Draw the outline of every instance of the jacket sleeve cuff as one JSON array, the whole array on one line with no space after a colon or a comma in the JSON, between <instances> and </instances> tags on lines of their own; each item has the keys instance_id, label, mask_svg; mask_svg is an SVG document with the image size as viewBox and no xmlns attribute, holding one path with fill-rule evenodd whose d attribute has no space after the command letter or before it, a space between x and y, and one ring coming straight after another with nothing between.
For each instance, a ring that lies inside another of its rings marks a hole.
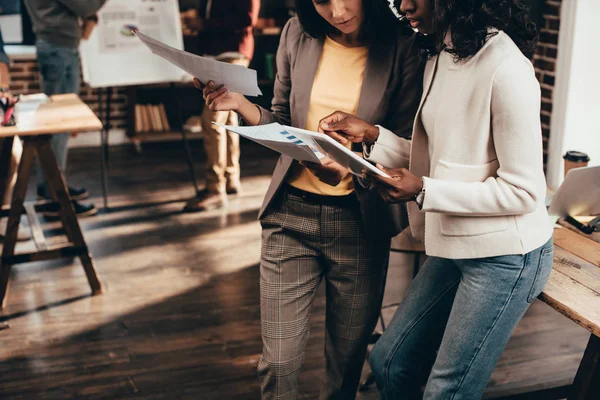
<instances>
[{"instance_id":1,"label":"jacket sleeve cuff","mask_svg":"<svg viewBox=\"0 0 600 400\"><path fill-rule=\"evenodd\" d=\"M259 125L264 125L269 124L275 122L275 119L272 113L262 107L258 105L256 105L260 113L260 118Z\"/></svg>"},{"instance_id":2,"label":"jacket sleeve cuff","mask_svg":"<svg viewBox=\"0 0 600 400\"><path fill-rule=\"evenodd\" d=\"M377 125L379 129L379 136L375 143L369 146L363 143L363 155L365 159L371 162L380 164L389 168L397 168L408 167L410 147L409 148L410 141L399 137L389 130L381 126Z\"/></svg>"},{"instance_id":3,"label":"jacket sleeve cuff","mask_svg":"<svg viewBox=\"0 0 600 400\"><path fill-rule=\"evenodd\" d=\"M427 177L423 177L423 186L425 193L423 203L421 210L423 212L441 212L439 211L445 208L440 204L439 205L440 199L444 198L442 193L443 189L442 187L445 182Z\"/></svg>"}]
</instances>

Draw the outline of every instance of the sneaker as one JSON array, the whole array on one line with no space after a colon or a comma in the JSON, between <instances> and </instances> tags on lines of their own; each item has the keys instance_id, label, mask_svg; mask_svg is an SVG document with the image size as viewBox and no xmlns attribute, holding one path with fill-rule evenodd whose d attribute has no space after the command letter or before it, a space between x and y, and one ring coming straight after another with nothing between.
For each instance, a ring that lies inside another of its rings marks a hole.
<instances>
[{"instance_id":1,"label":"sneaker","mask_svg":"<svg viewBox=\"0 0 600 400\"><path fill-rule=\"evenodd\" d=\"M98 212L94 204L83 204L77 201L73 200L72 203L74 207L77 217L80 218L92 216L96 215ZM46 219L58 219L60 216L59 212L60 208L58 203L52 202L45 207L43 214Z\"/></svg>"},{"instance_id":2,"label":"sneaker","mask_svg":"<svg viewBox=\"0 0 600 400\"><path fill-rule=\"evenodd\" d=\"M84 188L80 188L68 186L69 194L72 200L76 200L79 201L87 199L89 195L88 191ZM52 197L46 193L45 185L38 185L37 190L37 195L39 199L49 199Z\"/></svg>"},{"instance_id":3,"label":"sneaker","mask_svg":"<svg viewBox=\"0 0 600 400\"><path fill-rule=\"evenodd\" d=\"M193 199L189 200L184 207L183 212L189 213L194 212L199 212L223 208L227 205L227 199L226 195L207 191L208 190L203 190L198 196Z\"/></svg>"}]
</instances>

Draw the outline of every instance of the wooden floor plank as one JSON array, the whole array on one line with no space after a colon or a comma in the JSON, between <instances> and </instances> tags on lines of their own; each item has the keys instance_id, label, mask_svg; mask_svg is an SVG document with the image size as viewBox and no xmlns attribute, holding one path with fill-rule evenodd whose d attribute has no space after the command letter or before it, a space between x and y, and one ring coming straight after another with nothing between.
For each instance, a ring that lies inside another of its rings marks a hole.
<instances>
[{"instance_id":1,"label":"wooden floor plank","mask_svg":"<svg viewBox=\"0 0 600 400\"><path fill-rule=\"evenodd\" d=\"M13 267L9 306L0 313L0 324L8 323L11 327L0 331L0 399L200 399L205 400L256 399L260 390L255 370L261 350L259 282L260 224L255 220L276 161L273 154L243 141L242 162L243 195L231 198L228 210L194 214L180 213L185 200L194 194L180 144L147 146L140 156L124 148L111 149L111 213L101 212L97 217L81 220L81 225L106 291L101 296L91 297L85 275L77 260L46 261ZM571 382L590 333L541 302L535 302L517 328L489 383L486 399ZM320 287L314 302L304 370L300 378L301 400L317 398L324 371L324 289ZM74 185L88 187L93 200L100 204L101 184L98 169L100 153L96 150L74 149L70 154L68 180ZM392 253L385 303L400 302L412 276L412 256ZM62 238L55 222L41 221L48 240ZM359 400L380 399L374 388L358 395ZM200 145L193 143L193 154L202 154ZM391 308L384 313L387 323L395 311ZM20 244L20 250L32 250L31 244ZM29 198L35 198L35 187L29 187Z\"/></svg>"}]
</instances>

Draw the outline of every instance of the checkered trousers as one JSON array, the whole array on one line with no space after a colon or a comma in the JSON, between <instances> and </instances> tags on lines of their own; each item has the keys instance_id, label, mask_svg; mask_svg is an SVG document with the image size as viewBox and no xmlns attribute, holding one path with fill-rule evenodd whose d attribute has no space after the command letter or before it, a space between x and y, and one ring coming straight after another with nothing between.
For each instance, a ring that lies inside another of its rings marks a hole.
<instances>
[{"instance_id":1,"label":"checkered trousers","mask_svg":"<svg viewBox=\"0 0 600 400\"><path fill-rule=\"evenodd\" d=\"M325 346L326 370L320 399L355 399L369 337L375 326L381 305L389 256L390 240L374 242L365 237L358 201L355 207L343 207L310 203L298 196L288 193L283 188L278 198L268 209L261 220L263 229L260 274L261 316L263 351L258 367L258 374L261 381L262 399L292 400L298 398L297 385L299 373L304 362L304 350L309 334L309 320L313 300L319 284L324 278L326 287L326 342Z\"/></svg>"}]
</instances>

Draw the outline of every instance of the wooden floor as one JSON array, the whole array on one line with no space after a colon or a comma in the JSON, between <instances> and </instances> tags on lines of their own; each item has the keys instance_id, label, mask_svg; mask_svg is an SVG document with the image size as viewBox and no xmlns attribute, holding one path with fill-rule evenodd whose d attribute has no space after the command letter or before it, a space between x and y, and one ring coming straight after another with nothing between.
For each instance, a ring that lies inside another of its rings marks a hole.
<instances>
[{"instance_id":1,"label":"wooden floor","mask_svg":"<svg viewBox=\"0 0 600 400\"><path fill-rule=\"evenodd\" d=\"M137 398L150 399L258 399L259 388L255 370L261 349L259 310L258 270L260 227L255 219L276 160L271 153L243 143L243 196L232 200L227 211L215 211L202 214L182 214L183 201L193 195L181 147L177 145L147 147L139 156L127 147L112 150L110 185L112 211L81 222L105 291L102 296L90 297L84 273L78 261L70 260L23 265L14 267L7 308L0 312L0 325L7 322L10 327L0 331L0 399L101 399ZM588 337L588 333L540 302L536 302L519 325L492 378L486 397L496 397L553 383L564 384L572 380ZM305 369L301 378L302 399L316 399L323 374L324 300L322 289L314 304L312 330L308 344ZM68 177L71 183L88 187L100 206L100 159L98 150L80 149L71 152ZM412 261L409 256L393 254L386 293L386 303L400 300L410 280ZM379 399L375 388L359 395L359 399ZM60 241L60 233L55 224L46 224L46 228ZM393 309L385 313L388 322Z\"/></svg>"}]
</instances>

